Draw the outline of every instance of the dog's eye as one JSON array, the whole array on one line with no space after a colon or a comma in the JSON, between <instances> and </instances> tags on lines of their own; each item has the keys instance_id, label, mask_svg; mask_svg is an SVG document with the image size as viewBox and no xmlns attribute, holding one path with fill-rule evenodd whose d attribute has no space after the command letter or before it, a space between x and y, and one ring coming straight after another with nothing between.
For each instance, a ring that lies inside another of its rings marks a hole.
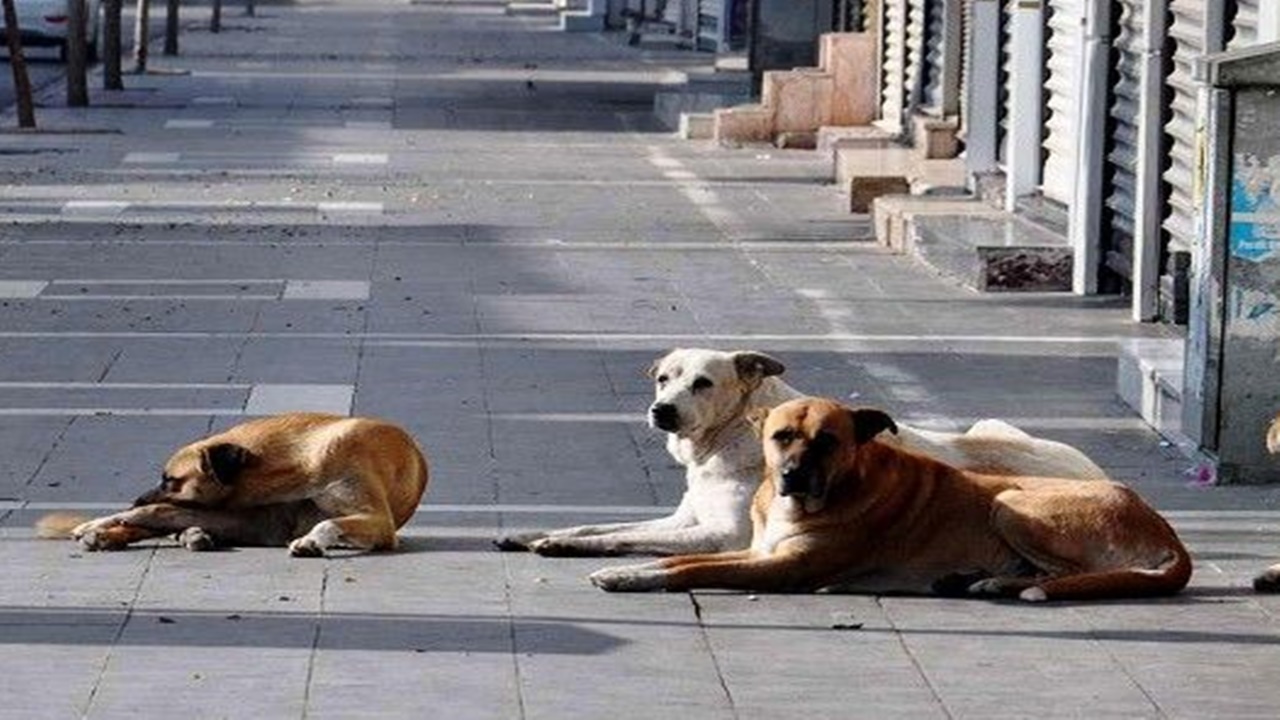
<instances>
[{"instance_id":1,"label":"dog's eye","mask_svg":"<svg viewBox=\"0 0 1280 720\"><path fill-rule=\"evenodd\" d=\"M161 484L163 489L167 491L174 491L179 490L182 484L180 480L166 475L167 476L162 476Z\"/></svg>"},{"instance_id":2,"label":"dog's eye","mask_svg":"<svg viewBox=\"0 0 1280 720\"><path fill-rule=\"evenodd\" d=\"M772 438L775 443L781 447L785 447L792 443L795 439L797 435L791 430L786 429L775 432L772 436Z\"/></svg>"},{"instance_id":3,"label":"dog's eye","mask_svg":"<svg viewBox=\"0 0 1280 720\"><path fill-rule=\"evenodd\" d=\"M695 392L711 388L713 384L711 380L705 377L700 376L693 381L691 385L692 390Z\"/></svg>"},{"instance_id":4,"label":"dog's eye","mask_svg":"<svg viewBox=\"0 0 1280 720\"><path fill-rule=\"evenodd\" d=\"M663 374L664 375L658 375L655 379L656 383L660 386L664 385L668 382L669 378L667 375Z\"/></svg>"}]
</instances>

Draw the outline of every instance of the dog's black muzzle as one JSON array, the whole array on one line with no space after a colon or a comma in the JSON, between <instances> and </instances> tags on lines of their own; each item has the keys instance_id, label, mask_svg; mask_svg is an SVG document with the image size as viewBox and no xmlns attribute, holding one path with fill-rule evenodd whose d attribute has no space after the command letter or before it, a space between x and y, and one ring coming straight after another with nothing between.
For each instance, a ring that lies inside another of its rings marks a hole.
<instances>
[{"instance_id":1,"label":"dog's black muzzle","mask_svg":"<svg viewBox=\"0 0 1280 720\"><path fill-rule=\"evenodd\" d=\"M160 503L165 501L161 487L156 487L144 493L134 500L133 507L136 508Z\"/></svg>"},{"instance_id":2,"label":"dog's black muzzle","mask_svg":"<svg viewBox=\"0 0 1280 720\"><path fill-rule=\"evenodd\" d=\"M799 467L780 473L778 491L781 496L810 496L814 484L812 475L806 468Z\"/></svg>"},{"instance_id":3,"label":"dog's black muzzle","mask_svg":"<svg viewBox=\"0 0 1280 720\"><path fill-rule=\"evenodd\" d=\"M675 432L679 427L679 412L677 407L671 404L663 403L651 405L649 413L651 424L658 429L667 432Z\"/></svg>"}]
</instances>

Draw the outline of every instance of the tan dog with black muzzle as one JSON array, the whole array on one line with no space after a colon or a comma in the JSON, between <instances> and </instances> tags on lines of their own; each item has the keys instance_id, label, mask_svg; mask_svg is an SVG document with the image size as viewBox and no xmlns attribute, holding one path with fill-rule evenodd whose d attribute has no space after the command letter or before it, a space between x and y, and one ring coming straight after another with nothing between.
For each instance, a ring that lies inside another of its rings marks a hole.
<instances>
[{"instance_id":1,"label":"tan dog with black muzzle","mask_svg":"<svg viewBox=\"0 0 1280 720\"><path fill-rule=\"evenodd\" d=\"M750 549L738 552L676 557L642 565L598 570L590 579L608 591L676 590L720 588L765 591L828 591L1021 597L1025 601L1166 595L1185 587L1191 573L1191 558L1170 526L1131 490L1114 482L985 475L963 471L874 438L884 431L897 432L896 424L881 410L848 408L830 400L807 398L783 403L765 415L761 427L766 465L764 480L753 502L753 541Z\"/></svg>"},{"instance_id":2,"label":"tan dog with black muzzle","mask_svg":"<svg viewBox=\"0 0 1280 720\"><path fill-rule=\"evenodd\" d=\"M293 556L322 556L330 547L369 550L395 549L397 542L396 532L415 513L428 481L428 465L416 442L401 428L379 420L312 413L292 413L249 421L180 448L166 463L160 484L136 499L134 508L64 530L89 550L115 550L144 539L173 534L192 551L223 546L287 546ZM42 535L54 535L65 520L55 517L41 521Z\"/></svg>"}]
</instances>

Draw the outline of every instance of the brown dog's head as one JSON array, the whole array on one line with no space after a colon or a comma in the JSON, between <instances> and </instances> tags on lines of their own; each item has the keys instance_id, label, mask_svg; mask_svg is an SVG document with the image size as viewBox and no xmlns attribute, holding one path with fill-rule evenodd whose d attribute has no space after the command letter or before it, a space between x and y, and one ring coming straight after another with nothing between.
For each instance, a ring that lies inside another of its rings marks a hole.
<instances>
[{"instance_id":1,"label":"brown dog's head","mask_svg":"<svg viewBox=\"0 0 1280 720\"><path fill-rule=\"evenodd\" d=\"M160 503L205 507L217 506L230 495L241 472L255 461L254 455L244 447L231 443L221 442L205 444L198 443L181 448L166 462L160 484L137 498L134 503L135 507Z\"/></svg>"},{"instance_id":2,"label":"brown dog's head","mask_svg":"<svg viewBox=\"0 0 1280 720\"><path fill-rule=\"evenodd\" d=\"M812 512L821 508L834 481L843 475L858 449L886 429L896 434L897 428L893 420L883 411L867 408L852 409L834 401L820 398L803 398L784 403L772 409L757 426L762 438L765 463L779 495L802 500L806 509Z\"/></svg>"}]
</instances>

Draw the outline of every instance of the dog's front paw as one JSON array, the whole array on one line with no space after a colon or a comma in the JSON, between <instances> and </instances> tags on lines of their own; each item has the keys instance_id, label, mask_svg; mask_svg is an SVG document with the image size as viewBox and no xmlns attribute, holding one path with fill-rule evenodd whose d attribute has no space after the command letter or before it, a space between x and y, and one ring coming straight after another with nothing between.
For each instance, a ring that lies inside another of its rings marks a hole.
<instances>
[{"instance_id":1,"label":"dog's front paw","mask_svg":"<svg viewBox=\"0 0 1280 720\"><path fill-rule=\"evenodd\" d=\"M211 551L216 549L217 545L215 539L206 531L202 528L198 527L189 527L180 533L177 538L178 542L185 548L190 551L196 552Z\"/></svg>"},{"instance_id":2,"label":"dog's front paw","mask_svg":"<svg viewBox=\"0 0 1280 720\"><path fill-rule=\"evenodd\" d=\"M93 520L83 523L72 530L72 538L77 541L85 551L107 551L124 549L128 543L123 539L119 530L123 526L116 520L108 518Z\"/></svg>"},{"instance_id":3,"label":"dog's front paw","mask_svg":"<svg viewBox=\"0 0 1280 720\"><path fill-rule=\"evenodd\" d=\"M591 555L592 553L587 552L570 538L545 537L529 543L527 546L528 550L544 557L578 557Z\"/></svg>"},{"instance_id":4,"label":"dog's front paw","mask_svg":"<svg viewBox=\"0 0 1280 720\"><path fill-rule=\"evenodd\" d=\"M494 540L494 545L498 550L506 552L520 552L529 551L531 545L535 542L546 538L548 534L538 531L533 532L519 533L504 536Z\"/></svg>"},{"instance_id":5,"label":"dog's front paw","mask_svg":"<svg viewBox=\"0 0 1280 720\"><path fill-rule=\"evenodd\" d=\"M660 570L649 569L637 566L625 567L606 568L593 572L588 577L591 582L598 587L608 592L640 592L660 590L664 589L664 572Z\"/></svg>"},{"instance_id":6,"label":"dog's front paw","mask_svg":"<svg viewBox=\"0 0 1280 720\"><path fill-rule=\"evenodd\" d=\"M316 539L308 535L293 540L289 545L288 549L291 556L296 557L324 557L324 549Z\"/></svg>"}]
</instances>

